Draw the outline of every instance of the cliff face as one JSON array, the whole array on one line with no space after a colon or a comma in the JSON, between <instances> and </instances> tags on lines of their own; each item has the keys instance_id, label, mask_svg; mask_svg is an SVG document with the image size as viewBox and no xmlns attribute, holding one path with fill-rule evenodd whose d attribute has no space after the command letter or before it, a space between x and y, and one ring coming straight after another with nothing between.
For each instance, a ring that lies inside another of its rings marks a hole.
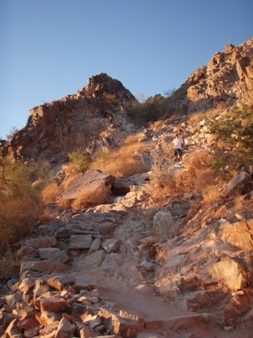
<instances>
[{"instance_id":1,"label":"cliff face","mask_svg":"<svg viewBox=\"0 0 253 338\"><path fill-rule=\"evenodd\" d=\"M108 129L112 122L114 116L118 115L122 116L123 107L131 103L134 99L133 95L124 87L120 81L114 79L103 73L91 77L88 81L87 86L74 95L69 95L59 100L48 103L35 107L30 110L30 116L26 126L14 135L11 141L3 146L3 155L11 155L17 159L32 159L49 160L53 162L66 158L67 153L80 148L84 149L92 144L92 141L96 140L100 134Z\"/></svg>"}]
</instances>

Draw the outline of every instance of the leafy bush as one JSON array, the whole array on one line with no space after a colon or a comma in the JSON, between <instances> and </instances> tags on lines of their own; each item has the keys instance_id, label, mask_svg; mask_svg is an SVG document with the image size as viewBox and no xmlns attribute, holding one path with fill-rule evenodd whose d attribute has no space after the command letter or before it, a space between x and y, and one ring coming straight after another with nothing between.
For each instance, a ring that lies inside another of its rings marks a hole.
<instances>
[{"instance_id":1,"label":"leafy bush","mask_svg":"<svg viewBox=\"0 0 253 338\"><path fill-rule=\"evenodd\" d=\"M239 163L242 164L249 165L253 164L253 149L252 145L253 131L253 109L247 106L243 106L240 110L238 107L231 110L229 115L227 114L220 117L219 119L213 118L208 119L208 132L212 134L216 135L217 142L223 142L227 149L231 150L231 151L228 157L227 154L220 155L224 161L223 161L225 166L229 163L235 165Z\"/></svg>"}]
</instances>

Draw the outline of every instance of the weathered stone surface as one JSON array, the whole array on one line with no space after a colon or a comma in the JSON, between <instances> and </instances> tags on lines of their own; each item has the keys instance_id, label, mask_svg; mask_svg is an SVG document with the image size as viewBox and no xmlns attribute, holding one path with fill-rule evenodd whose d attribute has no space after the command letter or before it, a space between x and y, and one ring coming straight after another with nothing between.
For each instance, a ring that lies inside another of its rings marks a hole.
<instances>
[{"instance_id":1,"label":"weathered stone surface","mask_svg":"<svg viewBox=\"0 0 253 338\"><path fill-rule=\"evenodd\" d=\"M155 214L153 218L153 223L154 227L155 227L162 230L163 233L168 235L171 231L173 231L172 227L173 223L173 217L171 213L168 209L164 208L166 209L162 209Z\"/></svg>"},{"instance_id":2,"label":"weathered stone surface","mask_svg":"<svg viewBox=\"0 0 253 338\"><path fill-rule=\"evenodd\" d=\"M243 274L244 270L243 266L236 262L228 258L216 263L212 266L207 269L215 282L221 282L228 286L231 290L238 290L242 288L244 284L244 279Z\"/></svg>"},{"instance_id":3,"label":"weathered stone surface","mask_svg":"<svg viewBox=\"0 0 253 338\"><path fill-rule=\"evenodd\" d=\"M252 220L248 221L244 221L238 222L232 224L228 223L225 223L219 227L219 235L221 239L225 242L229 243L238 248L244 250L249 251L253 251L253 242L252 237L253 233L253 229L249 227L249 223L252 224Z\"/></svg>"},{"instance_id":4,"label":"weathered stone surface","mask_svg":"<svg viewBox=\"0 0 253 338\"><path fill-rule=\"evenodd\" d=\"M56 271L60 272L68 269L68 266L62 263L49 261L47 260L43 260L45 261L25 261L21 266L21 273L22 273L26 270L30 270L44 273L49 274Z\"/></svg>"},{"instance_id":5,"label":"weathered stone surface","mask_svg":"<svg viewBox=\"0 0 253 338\"><path fill-rule=\"evenodd\" d=\"M91 195L91 194L96 192L99 188L104 187L111 187L115 179L114 177L109 174L103 173L101 171L95 170L89 170L83 174L79 174L76 178L71 181L66 190L63 194L63 198L70 200L76 199L81 196L85 195L86 196Z\"/></svg>"},{"instance_id":6,"label":"weathered stone surface","mask_svg":"<svg viewBox=\"0 0 253 338\"><path fill-rule=\"evenodd\" d=\"M48 278L47 281L46 281L49 286L57 290L63 290L65 286L73 285L75 281L75 278L70 275L66 275L62 274L64 275L58 275Z\"/></svg>"},{"instance_id":7,"label":"weathered stone surface","mask_svg":"<svg viewBox=\"0 0 253 338\"><path fill-rule=\"evenodd\" d=\"M64 299L59 297L55 298L46 298L42 297L40 300L40 307L41 311L45 311L54 312L59 313L57 312L62 312L66 311L69 307L69 306L68 302Z\"/></svg>"},{"instance_id":8,"label":"weathered stone surface","mask_svg":"<svg viewBox=\"0 0 253 338\"><path fill-rule=\"evenodd\" d=\"M109 254L113 252L117 252L119 248L120 242L119 240L115 239L110 239L106 240L103 244L102 242L102 249L103 247L105 251Z\"/></svg>"},{"instance_id":9,"label":"weathered stone surface","mask_svg":"<svg viewBox=\"0 0 253 338\"><path fill-rule=\"evenodd\" d=\"M31 239L27 239L25 242L26 246L30 246L36 248L48 248L53 247L56 245L57 241L54 236L47 236L45 237L40 237Z\"/></svg>"},{"instance_id":10,"label":"weathered stone surface","mask_svg":"<svg viewBox=\"0 0 253 338\"><path fill-rule=\"evenodd\" d=\"M69 249L89 249L92 243L92 236L90 235L75 235L71 236L69 242L69 246L68 244Z\"/></svg>"},{"instance_id":11,"label":"weathered stone surface","mask_svg":"<svg viewBox=\"0 0 253 338\"><path fill-rule=\"evenodd\" d=\"M242 171L239 175L232 179L226 186L221 193L221 196L227 197L233 195L234 193L238 193L245 194L248 192L252 190L253 185L253 181L250 175L247 173L243 171Z\"/></svg>"}]
</instances>

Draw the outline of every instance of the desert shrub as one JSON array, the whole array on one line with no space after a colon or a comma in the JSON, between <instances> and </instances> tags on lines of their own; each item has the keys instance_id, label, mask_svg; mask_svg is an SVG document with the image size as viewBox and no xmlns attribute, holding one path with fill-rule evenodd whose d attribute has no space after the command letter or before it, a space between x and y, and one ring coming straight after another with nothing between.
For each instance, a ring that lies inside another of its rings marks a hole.
<instances>
[{"instance_id":1,"label":"desert shrub","mask_svg":"<svg viewBox=\"0 0 253 338\"><path fill-rule=\"evenodd\" d=\"M0 169L2 172L2 181L0 199L0 252L4 252L9 246L17 242L22 238L30 234L34 228L39 219L42 219L43 215L43 207L40 196L40 186L31 184L37 176L34 171L36 167L33 165L12 163L5 160L1 160L0 165Z\"/></svg>"},{"instance_id":2,"label":"desert shrub","mask_svg":"<svg viewBox=\"0 0 253 338\"><path fill-rule=\"evenodd\" d=\"M82 150L80 148L70 153L68 153L68 156L71 161L77 166L78 170L79 170L82 172L86 171L89 167L92 161L91 157Z\"/></svg>"},{"instance_id":3,"label":"desert shrub","mask_svg":"<svg viewBox=\"0 0 253 338\"><path fill-rule=\"evenodd\" d=\"M223 147L225 146L231 150L228 158L226 152L224 155L220 154L219 158L224 160L224 167L228 164L232 164L236 165L240 163L247 165L253 164L253 149L252 145L253 131L253 108L246 106L244 106L241 108L236 107L230 111L229 116L228 114L220 116L219 119L213 117L208 119L208 132L215 135L217 140L220 142L223 142Z\"/></svg>"},{"instance_id":4,"label":"desert shrub","mask_svg":"<svg viewBox=\"0 0 253 338\"><path fill-rule=\"evenodd\" d=\"M158 189L163 188L167 185L169 180L171 180L171 177L167 171L167 173L163 170L159 164L154 164L153 166L152 164L152 169L150 174L149 177L151 183L154 188L154 189Z\"/></svg>"},{"instance_id":5,"label":"desert shrub","mask_svg":"<svg viewBox=\"0 0 253 338\"><path fill-rule=\"evenodd\" d=\"M104 101L106 105L113 106L117 106L118 104L118 100L116 95L114 94L106 93L104 96Z\"/></svg>"},{"instance_id":6,"label":"desert shrub","mask_svg":"<svg viewBox=\"0 0 253 338\"><path fill-rule=\"evenodd\" d=\"M153 97L148 98L145 102L134 101L132 105L127 107L127 113L130 119L140 123L146 123L154 121L156 121L167 116L168 112L168 108L167 99L160 95L156 95Z\"/></svg>"},{"instance_id":7,"label":"desert shrub","mask_svg":"<svg viewBox=\"0 0 253 338\"><path fill-rule=\"evenodd\" d=\"M61 192L60 186L55 182L53 182L45 186L42 190L41 194L42 200L44 204L53 203L54 203L59 196Z\"/></svg>"},{"instance_id":8,"label":"desert shrub","mask_svg":"<svg viewBox=\"0 0 253 338\"><path fill-rule=\"evenodd\" d=\"M200 170L201 169L208 167L213 161L213 157L211 153L204 149L198 149L192 153L188 154L184 157L184 165L188 170L192 171L198 169Z\"/></svg>"},{"instance_id":9,"label":"desert shrub","mask_svg":"<svg viewBox=\"0 0 253 338\"><path fill-rule=\"evenodd\" d=\"M14 251L9 248L8 249L5 253L1 255L0 264L0 280L11 278L14 275L15 278L15 272L17 276L18 274L18 267L19 263L16 256Z\"/></svg>"}]
</instances>

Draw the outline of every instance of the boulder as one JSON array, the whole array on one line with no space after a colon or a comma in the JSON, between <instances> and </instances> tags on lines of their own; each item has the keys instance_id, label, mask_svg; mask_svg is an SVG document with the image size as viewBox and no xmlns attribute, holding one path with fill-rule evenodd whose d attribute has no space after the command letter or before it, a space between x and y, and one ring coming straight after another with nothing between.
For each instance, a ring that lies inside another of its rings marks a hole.
<instances>
[{"instance_id":1,"label":"boulder","mask_svg":"<svg viewBox=\"0 0 253 338\"><path fill-rule=\"evenodd\" d=\"M238 193L242 194L246 194L248 192L252 190L253 186L253 181L250 175L244 171L241 171L239 175L238 175L234 178L225 186L221 192L221 196L224 197L229 197L234 195Z\"/></svg>"},{"instance_id":2,"label":"boulder","mask_svg":"<svg viewBox=\"0 0 253 338\"><path fill-rule=\"evenodd\" d=\"M115 180L115 178L109 174L103 173L98 170L89 170L84 173L80 173L77 177L72 180L63 194L63 198L67 200L73 200L79 198L83 196L88 196L94 194L99 188L103 187L107 187L110 189Z\"/></svg>"}]
</instances>

